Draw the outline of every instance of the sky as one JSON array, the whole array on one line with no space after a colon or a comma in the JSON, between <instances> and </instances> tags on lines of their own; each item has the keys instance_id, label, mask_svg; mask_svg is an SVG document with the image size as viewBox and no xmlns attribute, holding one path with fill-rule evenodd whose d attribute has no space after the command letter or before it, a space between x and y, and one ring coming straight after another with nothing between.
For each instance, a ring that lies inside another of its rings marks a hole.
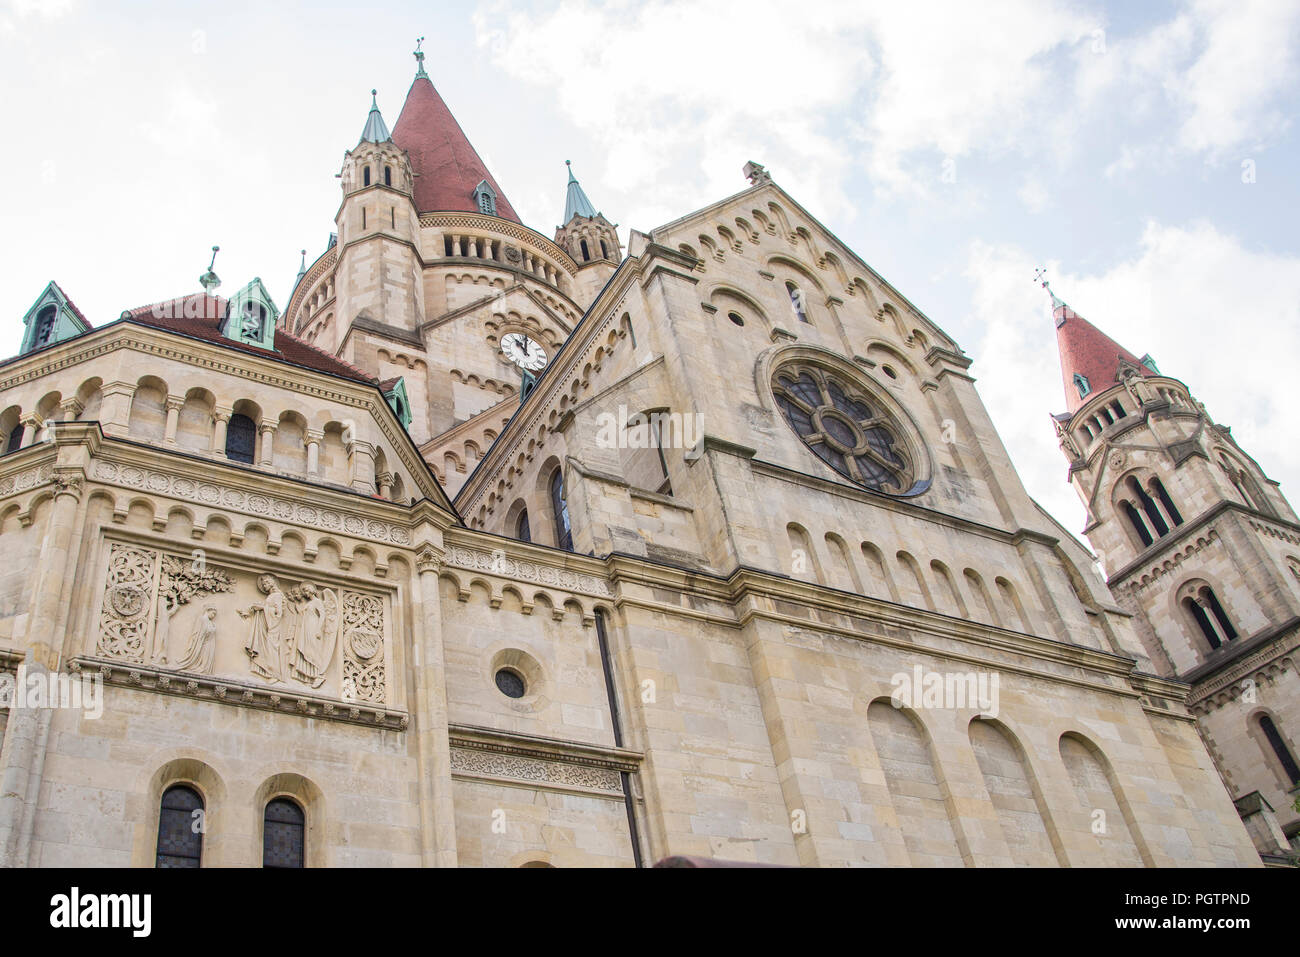
<instances>
[{"instance_id":1,"label":"sky","mask_svg":"<svg viewBox=\"0 0 1300 957\"><path fill-rule=\"evenodd\" d=\"M763 163L778 183L971 355L978 389L1030 493L1075 534L1084 522L1048 417L1065 407L1049 301L1032 276L1042 266L1060 297L1135 354L1151 353L1165 373L1184 381L1288 495L1300 488L1300 447L1289 409L1300 346L1300 95L1300 4L1293 0L866 2L738 0L387 2L380 11L350 3L0 0L0 122L8 147L0 152L0 352L17 352L24 313L53 278L96 325L126 309L194 291L215 246L225 292L259 275L283 307L305 247L309 264L325 247L340 197L335 173L364 126L372 87L391 127L413 78L415 38L423 36L429 74L525 223L550 236L563 212L568 158L588 194L626 239L746 188L744 162Z\"/></svg>"}]
</instances>

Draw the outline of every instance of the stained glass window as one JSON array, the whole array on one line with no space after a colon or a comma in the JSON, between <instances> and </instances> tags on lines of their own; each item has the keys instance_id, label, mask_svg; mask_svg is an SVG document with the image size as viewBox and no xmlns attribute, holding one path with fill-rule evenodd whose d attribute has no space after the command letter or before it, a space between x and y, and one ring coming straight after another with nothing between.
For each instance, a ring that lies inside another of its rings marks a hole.
<instances>
[{"instance_id":1,"label":"stained glass window","mask_svg":"<svg viewBox=\"0 0 1300 957\"><path fill-rule=\"evenodd\" d=\"M264 817L264 841L263 866L269 868L302 868L304 864L305 817L302 808L295 802L286 798L276 798L266 805Z\"/></svg>"},{"instance_id":2,"label":"stained glass window","mask_svg":"<svg viewBox=\"0 0 1300 957\"><path fill-rule=\"evenodd\" d=\"M815 454L834 469L867 488L900 494L910 491L916 477L910 458L899 438L899 430L882 405L848 380L817 367L801 366L781 370L776 374L773 385L775 400L789 424Z\"/></svg>"},{"instance_id":3,"label":"stained glass window","mask_svg":"<svg viewBox=\"0 0 1300 957\"><path fill-rule=\"evenodd\" d=\"M200 868L202 845L204 804L202 798L193 788L183 785L176 785L167 789L161 799L157 847L156 868Z\"/></svg>"}]
</instances>

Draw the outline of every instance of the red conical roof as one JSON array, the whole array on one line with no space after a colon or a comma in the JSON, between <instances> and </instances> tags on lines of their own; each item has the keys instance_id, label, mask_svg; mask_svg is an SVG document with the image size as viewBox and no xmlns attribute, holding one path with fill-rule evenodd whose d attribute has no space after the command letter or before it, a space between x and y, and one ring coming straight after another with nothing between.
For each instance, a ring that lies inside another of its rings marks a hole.
<instances>
[{"instance_id":1,"label":"red conical roof","mask_svg":"<svg viewBox=\"0 0 1300 957\"><path fill-rule=\"evenodd\" d=\"M418 212L449 211L479 212L473 193L480 182L486 180L496 193L496 210L499 217L522 225L517 215L427 76L417 76L408 94L391 136L393 142L408 153L414 174L414 200Z\"/></svg>"},{"instance_id":2,"label":"red conical roof","mask_svg":"<svg viewBox=\"0 0 1300 957\"><path fill-rule=\"evenodd\" d=\"M1143 377L1153 373L1135 356L1074 311L1052 293L1053 313L1056 324L1063 383L1069 411L1074 414L1088 399L1081 397L1074 377L1077 373L1088 380L1091 394L1106 390L1117 383L1117 375L1121 359L1134 363Z\"/></svg>"}]
</instances>

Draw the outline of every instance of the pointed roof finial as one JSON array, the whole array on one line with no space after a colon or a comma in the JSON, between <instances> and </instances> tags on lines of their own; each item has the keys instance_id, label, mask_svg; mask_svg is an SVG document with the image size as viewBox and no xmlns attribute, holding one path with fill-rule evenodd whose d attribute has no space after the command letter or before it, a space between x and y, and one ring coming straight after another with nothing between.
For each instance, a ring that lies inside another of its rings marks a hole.
<instances>
[{"instance_id":1,"label":"pointed roof finial","mask_svg":"<svg viewBox=\"0 0 1300 957\"><path fill-rule=\"evenodd\" d=\"M1046 268L1040 267L1035 270L1034 278L1044 289L1048 291L1051 298L1054 314L1059 310L1065 310L1069 308L1064 301L1059 298L1051 288L1049 283L1046 278ZM1057 317L1062 323L1064 320L1064 316Z\"/></svg>"},{"instance_id":2,"label":"pointed roof finial","mask_svg":"<svg viewBox=\"0 0 1300 957\"><path fill-rule=\"evenodd\" d=\"M208 271L199 277L199 281L204 290L205 294L211 295L213 290L220 286L221 281L214 271L215 257L219 250L219 246L212 246L212 256Z\"/></svg>"},{"instance_id":3,"label":"pointed roof finial","mask_svg":"<svg viewBox=\"0 0 1300 957\"><path fill-rule=\"evenodd\" d=\"M421 49L424 38L423 36L417 39L416 49L413 54L417 60L418 67L416 75L416 79L423 78L429 78L424 68L424 62L425 54Z\"/></svg>"},{"instance_id":4,"label":"pointed roof finial","mask_svg":"<svg viewBox=\"0 0 1300 957\"><path fill-rule=\"evenodd\" d=\"M570 160L565 160L568 171L568 182L564 220L565 225L576 215L586 218L592 218L599 215L574 176Z\"/></svg>"},{"instance_id":5,"label":"pointed roof finial","mask_svg":"<svg viewBox=\"0 0 1300 957\"><path fill-rule=\"evenodd\" d=\"M294 283L294 290L297 286L302 281L306 274L306 266L305 261L306 249L301 250L302 258L301 264Z\"/></svg>"},{"instance_id":6,"label":"pointed roof finial","mask_svg":"<svg viewBox=\"0 0 1300 957\"><path fill-rule=\"evenodd\" d=\"M377 144L389 141L391 136L377 105L377 90L372 88L372 105L361 138L361 142L372 142Z\"/></svg>"}]
</instances>

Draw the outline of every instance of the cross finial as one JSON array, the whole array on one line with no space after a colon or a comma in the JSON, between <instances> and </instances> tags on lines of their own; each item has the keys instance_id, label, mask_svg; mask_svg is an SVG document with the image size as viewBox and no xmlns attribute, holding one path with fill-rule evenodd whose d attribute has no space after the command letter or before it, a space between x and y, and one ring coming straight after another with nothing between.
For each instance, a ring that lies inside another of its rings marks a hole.
<instances>
[{"instance_id":1,"label":"cross finial","mask_svg":"<svg viewBox=\"0 0 1300 957\"><path fill-rule=\"evenodd\" d=\"M1050 288L1046 279L1046 268L1040 267L1035 270L1033 280L1040 283L1045 288Z\"/></svg>"},{"instance_id":2,"label":"cross finial","mask_svg":"<svg viewBox=\"0 0 1300 957\"><path fill-rule=\"evenodd\" d=\"M424 38L423 36L417 39L416 48L413 54L417 60L418 67L417 71L416 78L427 77L427 74L424 68L424 61L425 55L421 48Z\"/></svg>"}]
</instances>

